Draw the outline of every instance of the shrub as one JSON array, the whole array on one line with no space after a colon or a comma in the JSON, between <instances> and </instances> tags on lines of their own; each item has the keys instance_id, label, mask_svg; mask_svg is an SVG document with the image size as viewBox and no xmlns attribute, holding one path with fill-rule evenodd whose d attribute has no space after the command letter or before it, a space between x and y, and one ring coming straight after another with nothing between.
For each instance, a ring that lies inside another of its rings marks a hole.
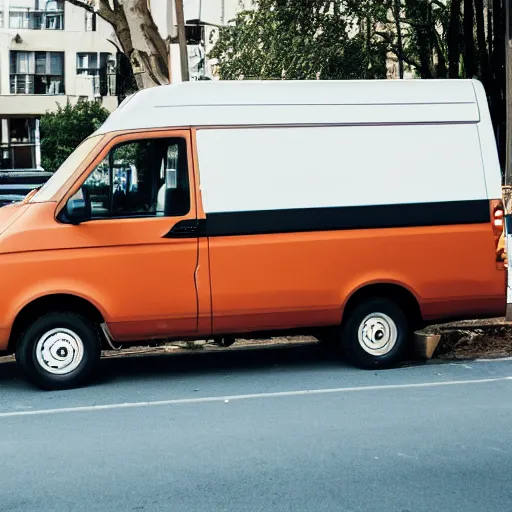
<instances>
[{"instance_id":1,"label":"shrub","mask_svg":"<svg viewBox=\"0 0 512 512\"><path fill-rule=\"evenodd\" d=\"M100 127L103 122L107 119L109 112L97 102L83 101L73 106L68 102L63 108L59 105L57 111L49 112L42 116L40 123L41 141L41 162L44 170L54 172L80 143Z\"/></svg>"}]
</instances>

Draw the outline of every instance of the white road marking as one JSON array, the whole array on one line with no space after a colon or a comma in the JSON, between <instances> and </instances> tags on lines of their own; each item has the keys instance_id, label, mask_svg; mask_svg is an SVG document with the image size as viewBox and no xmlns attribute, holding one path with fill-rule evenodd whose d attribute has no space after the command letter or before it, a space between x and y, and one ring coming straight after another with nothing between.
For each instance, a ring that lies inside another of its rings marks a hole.
<instances>
[{"instance_id":1,"label":"white road marking","mask_svg":"<svg viewBox=\"0 0 512 512\"><path fill-rule=\"evenodd\" d=\"M396 454L400 457L407 459L418 459L418 457L416 456L410 455L403 453L399 452Z\"/></svg>"},{"instance_id":2,"label":"white road marking","mask_svg":"<svg viewBox=\"0 0 512 512\"><path fill-rule=\"evenodd\" d=\"M472 369L472 366L468 365L469 364L459 363L450 363L450 365L457 366L461 366L467 369Z\"/></svg>"},{"instance_id":3,"label":"white road marking","mask_svg":"<svg viewBox=\"0 0 512 512\"><path fill-rule=\"evenodd\" d=\"M476 359L473 361L478 362L503 362L512 361L512 356L508 357L496 358L482 358Z\"/></svg>"},{"instance_id":4,"label":"white road marking","mask_svg":"<svg viewBox=\"0 0 512 512\"><path fill-rule=\"evenodd\" d=\"M45 415L82 412L89 412L122 409L193 404L234 401L257 399L300 396L330 394L337 394L355 392L396 390L438 387L512 381L512 376L483 379L434 382L365 386L335 388L289 391L260 393L240 395L217 396L149 401L107 404L103 405L80 406L48 409L17 411L0 413L0 419L13 417Z\"/></svg>"}]
</instances>

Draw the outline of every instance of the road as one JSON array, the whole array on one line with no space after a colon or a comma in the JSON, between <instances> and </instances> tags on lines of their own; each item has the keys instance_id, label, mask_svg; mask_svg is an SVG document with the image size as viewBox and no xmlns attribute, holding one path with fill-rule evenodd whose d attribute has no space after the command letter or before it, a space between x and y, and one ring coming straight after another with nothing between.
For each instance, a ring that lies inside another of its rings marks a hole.
<instances>
[{"instance_id":1,"label":"road","mask_svg":"<svg viewBox=\"0 0 512 512\"><path fill-rule=\"evenodd\" d=\"M89 387L71 391L46 393L35 390L20 379L13 364L0 365L0 511L13 512L242 511L430 512L435 511L491 512L512 510L512 361L416 365L385 371L361 371L329 360L314 345L297 348L216 352L212 354L176 355L103 360L99 379Z\"/></svg>"}]
</instances>

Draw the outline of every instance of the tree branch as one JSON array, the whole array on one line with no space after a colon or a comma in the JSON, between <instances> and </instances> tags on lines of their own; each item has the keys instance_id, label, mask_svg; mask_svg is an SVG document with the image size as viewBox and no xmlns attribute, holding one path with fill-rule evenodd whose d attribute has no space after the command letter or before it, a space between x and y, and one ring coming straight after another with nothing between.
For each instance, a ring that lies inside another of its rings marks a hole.
<instances>
[{"instance_id":1,"label":"tree branch","mask_svg":"<svg viewBox=\"0 0 512 512\"><path fill-rule=\"evenodd\" d=\"M446 10L446 4L445 4L439 0L430 0L431 2L431 4L437 5L439 7L444 10L445 8Z\"/></svg>"},{"instance_id":2,"label":"tree branch","mask_svg":"<svg viewBox=\"0 0 512 512\"><path fill-rule=\"evenodd\" d=\"M432 29L432 25L431 25L424 23L419 23L407 18L401 18L399 22L407 24L417 29Z\"/></svg>"},{"instance_id":3,"label":"tree branch","mask_svg":"<svg viewBox=\"0 0 512 512\"><path fill-rule=\"evenodd\" d=\"M90 3L80 0L65 0L74 6L80 7L90 12L95 13L103 19L109 23L114 26L116 24L117 20L116 14L108 2L108 0L99 0L99 7L96 11L94 4ZM117 0L114 1L117 2Z\"/></svg>"},{"instance_id":4,"label":"tree branch","mask_svg":"<svg viewBox=\"0 0 512 512\"><path fill-rule=\"evenodd\" d=\"M78 7L80 7L84 9L89 12L93 12L92 13L96 12L93 5L82 1L80 0L65 0L69 3Z\"/></svg>"},{"instance_id":5,"label":"tree branch","mask_svg":"<svg viewBox=\"0 0 512 512\"><path fill-rule=\"evenodd\" d=\"M106 21L115 26L117 19L116 15L117 10L115 11L112 9L108 0L99 0L98 4L100 5L98 9L97 14L101 17ZM118 0L113 0L115 4Z\"/></svg>"},{"instance_id":6,"label":"tree branch","mask_svg":"<svg viewBox=\"0 0 512 512\"><path fill-rule=\"evenodd\" d=\"M390 46L391 52L392 50L398 57L399 51L395 43L387 33L383 32L376 31L375 34L383 38L385 42L387 42ZM421 65L412 58L407 56L402 52L401 57L404 62L411 66L413 66L417 69L421 69Z\"/></svg>"},{"instance_id":7,"label":"tree branch","mask_svg":"<svg viewBox=\"0 0 512 512\"><path fill-rule=\"evenodd\" d=\"M407 63L410 66L414 66L417 70L421 70L421 64L413 59L404 55L402 55L402 57L403 61Z\"/></svg>"},{"instance_id":8,"label":"tree branch","mask_svg":"<svg viewBox=\"0 0 512 512\"><path fill-rule=\"evenodd\" d=\"M116 42L111 39L107 39L108 43L109 42L117 49L118 53L123 53L123 51Z\"/></svg>"},{"instance_id":9,"label":"tree branch","mask_svg":"<svg viewBox=\"0 0 512 512\"><path fill-rule=\"evenodd\" d=\"M382 37L384 40L386 42L394 46L394 42L390 35L388 33L379 31L374 31L375 35Z\"/></svg>"},{"instance_id":10,"label":"tree branch","mask_svg":"<svg viewBox=\"0 0 512 512\"><path fill-rule=\"evenodd\" d=\"M434 46L435 48L438 52L439 53L444 55L445 49L444 47L443 49L443 43L440 36L436 31L434 34L433 42L434 40Z\"/></svg>"}]
</instances>

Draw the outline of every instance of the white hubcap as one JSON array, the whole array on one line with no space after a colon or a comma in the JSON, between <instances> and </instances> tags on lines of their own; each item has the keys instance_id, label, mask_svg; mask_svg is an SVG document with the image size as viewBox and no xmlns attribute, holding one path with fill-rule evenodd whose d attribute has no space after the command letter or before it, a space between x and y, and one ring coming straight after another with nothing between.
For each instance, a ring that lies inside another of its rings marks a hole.
<instances>
[{"instance_id":1,"label":"white hubcap","mask_svg":"<svg viewBox=\"0 0 512 512\"><path fill-rule=\"evenodd\" d=\"M44 370L52 374L58 375L62 375L70 373L78 367L83 359L84 353L83 343L80 337L71 330L63 328L58 328L47 332L39 339L36 345L36 357L39 364Z\"/></svg>"},{"instance_id":2,"label":"white hubcap","mask_svg":"<svg viewBox=\"0 0 512 512\"><path fill-rule=\"evenodd\" d=\"M365 318L361 323L358 330L358 340L361 347L368 353L374 356L383 356L390 352L396 344L398 333L395 322L388 316L382 313L372 313Z\"/></svg>"}]
</instances>

